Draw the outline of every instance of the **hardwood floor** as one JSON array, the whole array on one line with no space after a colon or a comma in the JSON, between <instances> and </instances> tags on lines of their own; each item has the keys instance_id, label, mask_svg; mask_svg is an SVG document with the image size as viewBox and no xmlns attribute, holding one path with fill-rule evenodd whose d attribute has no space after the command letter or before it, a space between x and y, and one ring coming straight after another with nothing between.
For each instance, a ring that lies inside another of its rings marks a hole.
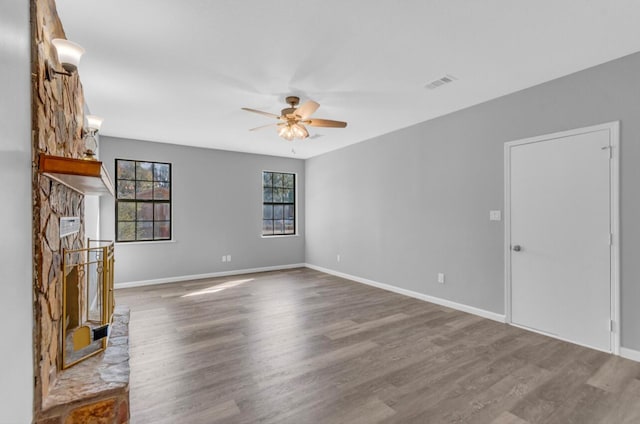
<instances>
[{"instance_id":1,"label":"hardwood floor","mask_svg":"<svg viewBox=\"0 0 640 424\"><path fill-rule=\"evenodd\" d=\"M303 268L290 270L117 290L117 303L131 306L131 410L133 423L457 423L534 424L640 423L640 364L457 311Z\"/></svg>"}]
</instances>

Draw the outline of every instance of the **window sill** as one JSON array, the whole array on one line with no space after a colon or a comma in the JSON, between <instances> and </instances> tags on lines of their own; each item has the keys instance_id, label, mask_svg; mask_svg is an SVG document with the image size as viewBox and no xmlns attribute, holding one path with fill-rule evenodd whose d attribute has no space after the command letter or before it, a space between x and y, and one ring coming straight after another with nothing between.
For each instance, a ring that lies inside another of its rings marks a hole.
<instances>
[{"instance_id":1,"label":"window sill","mask_svg":"<svg viewBox=\"0 0 640 424\"><path fill-rule=\"evenodd\" d=\"M163 244L174 243L178 241L174 240L156 240L152 241L145 241L123 242L115 242L116 247L117 246L138 245Z\"/></svg>"},{"instance_id":2,"label":"window sill","mask_svg":"<svg viewBox=\"0 0 640 424\"><path fill-rule=\"evenodd\" d=\"M298 234L291 234L273 235L266 235L266 236L261 234L261 238L264 239L283 238L293 237L297 237L300 235Z\"/></svg>"}]
</instances>

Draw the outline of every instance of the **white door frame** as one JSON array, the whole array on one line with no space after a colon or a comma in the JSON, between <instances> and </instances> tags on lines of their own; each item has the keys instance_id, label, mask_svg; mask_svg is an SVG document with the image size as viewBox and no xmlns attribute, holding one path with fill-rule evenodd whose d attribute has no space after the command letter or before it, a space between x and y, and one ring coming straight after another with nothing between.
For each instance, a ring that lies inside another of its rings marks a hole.
<instances>
[{"instance_id":1,"label":"white door frame","mask_svg":"<svg viewBox=\"0 0 640 424\"><path fill-rule=\"evenodd\" d=\"M504 233L505 293L505 308L506 322L511 325L515 325L512 321L511 276L511 201L510 196L511 184L510 180L511 168L511 148L516 146L599 131L604 130L609 131L611 157L610 166L610 222L612 237L612 245L610 251L611 269L610 273L611 283L611 318L612 323L611 340L611 353L620 355L620 271L619 203L619 120L602 124L512 141L504 143L504 181L505 229ZM547 334L552 337L560 338L553 335Z\"/></svg>"}]
</instances>

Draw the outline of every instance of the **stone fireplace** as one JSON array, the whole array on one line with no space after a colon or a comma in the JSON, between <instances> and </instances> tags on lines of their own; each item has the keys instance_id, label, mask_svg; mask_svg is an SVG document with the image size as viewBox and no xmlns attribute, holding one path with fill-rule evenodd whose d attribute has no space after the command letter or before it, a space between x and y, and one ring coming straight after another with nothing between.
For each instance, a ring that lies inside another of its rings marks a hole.
<instances>
[{"instance_id":1,"label":"stone fireplace","mask_svg":"<svg viewBox=\"0 0 640 424\"><path fill-rule=\"evenodd\" d=\"M41 172L41 158L46 155L73 160L83 158L85 148L82 138L86 107L79 74L47 78L46 62L60 68L51 40L66 37L53 0L31 0L32 98L32 149L33 255L34 279L33 283L34 343L34 422L51 424L92 422L111 423L128 423L129 417L128 313L126 308L115 308L109 343L103 344L106 349L72 366L64 363L65 331L81 327L91 321L92 307L88 299L93 295L88 272L82 268L64 266L64 252L89 248L84 231L84 193ZM61 236L60 223L62 217L74 217L80 220L78 232Z\"/></svg>"}]
</instances>

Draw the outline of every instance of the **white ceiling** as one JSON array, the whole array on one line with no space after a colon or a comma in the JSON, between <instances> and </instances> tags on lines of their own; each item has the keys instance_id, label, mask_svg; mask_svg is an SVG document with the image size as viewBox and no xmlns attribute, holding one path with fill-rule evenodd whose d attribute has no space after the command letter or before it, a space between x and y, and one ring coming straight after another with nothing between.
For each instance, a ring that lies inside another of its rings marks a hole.
<instances>
[{"instance_id":1,"label":"white ceiling","mask_svg":"<svg viewBox=\"0 0 640 424\"><path fill-rule=\"evenodd\" d=\"M375 0L310 0L303 2L271 0L144 0L57 0L58 10L68 38L83 45L87 51L79 67L86 98L92 112L104 117L103 135L273 155L306 158L321 154L584 69L640 50L640 0ZM285 106L284 97L291 94L317 101L322 105L313 117L349 121L346 129L314 128L309 132L323 136L291 143L280 139L273 128L249 133L250 128L270 123L270 118L240 110L243 106L277 113ZM426 83L449 73L459 80L435 90L424 89Z\"/></svg>"}]
</instances>

